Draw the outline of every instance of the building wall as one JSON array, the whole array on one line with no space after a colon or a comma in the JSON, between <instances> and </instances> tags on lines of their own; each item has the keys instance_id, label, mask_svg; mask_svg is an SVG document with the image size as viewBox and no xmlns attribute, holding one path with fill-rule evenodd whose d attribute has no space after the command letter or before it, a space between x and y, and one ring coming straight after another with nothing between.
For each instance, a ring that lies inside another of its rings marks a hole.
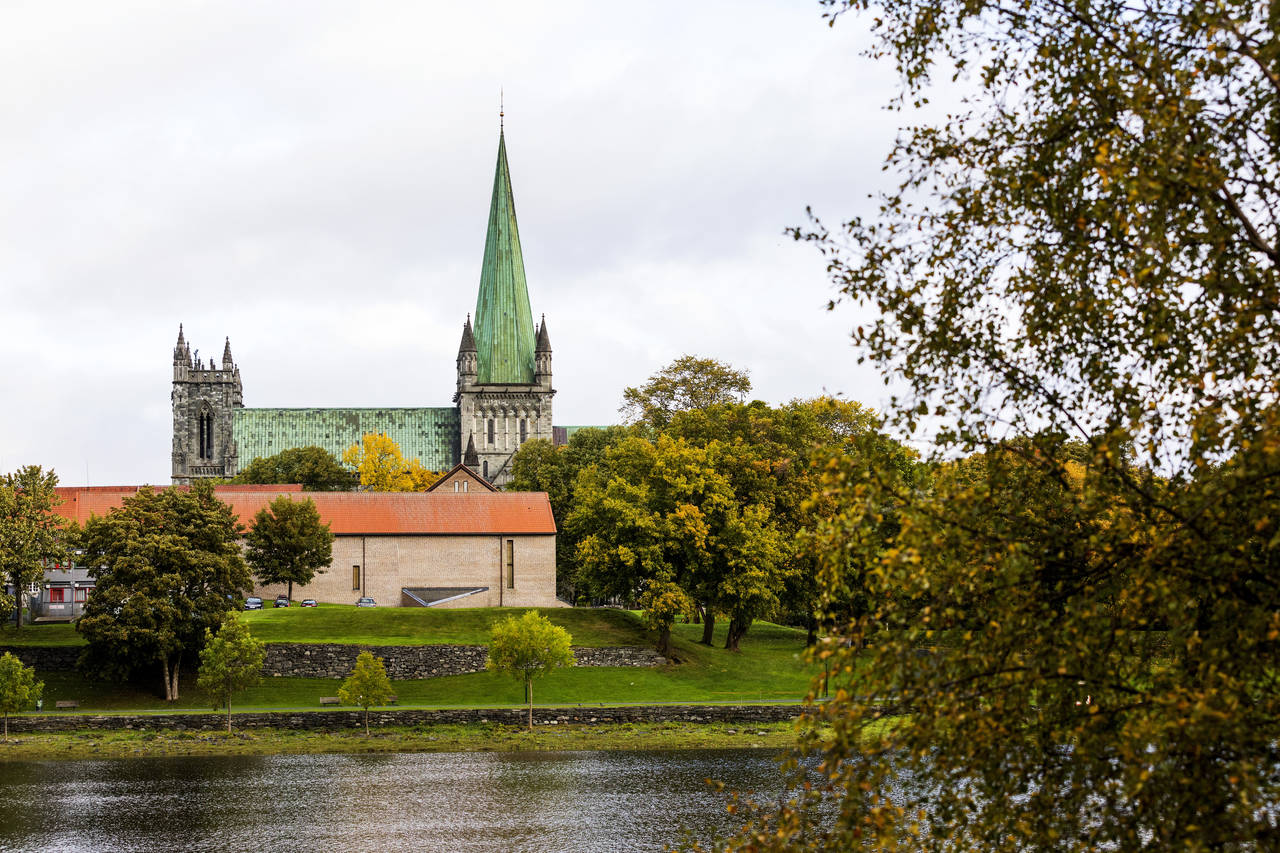
<instances>
[{"instance_id":1,"label":"building wall","mask_svg":"<svg viewBox=\"0 0 1280 853\"><path fill-rule=\"evenodd\" d=\"M489 587L488 591L440 605L444 607L559 606L556 596L555 535L393 536L336 536L331 566L305 587L294 586L294 600L310 597L322 602L352 604L361 596L373 597L380 606L400 606L403 587ZM513 543L515 562L514 588L505 585L502 549L508 539ZM257 586L254 593L267 601L286 591L286 585ZM359 589L354 588L352 566L361 566Z\"/></svg>"}]
</instances>

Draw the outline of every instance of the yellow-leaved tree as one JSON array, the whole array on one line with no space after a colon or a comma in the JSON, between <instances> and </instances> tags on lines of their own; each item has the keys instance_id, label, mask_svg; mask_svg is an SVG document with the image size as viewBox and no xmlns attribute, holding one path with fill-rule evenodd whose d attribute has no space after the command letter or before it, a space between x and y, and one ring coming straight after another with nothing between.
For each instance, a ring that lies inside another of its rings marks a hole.
<instances>
[{"instance_id":1,"label":"yellow-leaved tree","mask_svg":"<svg viewBox=\"0 0 1280 853\"><path fill-rule=\"evenodd\" d=\"M406 461L398 444L386 434L365 433L360 443L353 445L343 453L342 462L358 470L361 486L370 491L394 492L425 491L439 479L439 474L426 468L416 459Z\"/></svg>"}]
</instances>

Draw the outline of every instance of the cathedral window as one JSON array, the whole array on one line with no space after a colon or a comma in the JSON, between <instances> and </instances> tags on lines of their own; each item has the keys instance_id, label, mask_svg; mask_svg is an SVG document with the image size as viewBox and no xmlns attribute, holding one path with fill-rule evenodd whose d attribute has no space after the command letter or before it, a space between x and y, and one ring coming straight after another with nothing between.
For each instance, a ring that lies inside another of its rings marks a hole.
<instances>
[{"instance_id":1,"label":"cathedral window","mask_svg":"<svg viewBox=\"0 0 1280 853\"><path fill-rule=\"evenodd\" d=\"M520 443L523 444L527 439L527 419L521 419L519 429Z\"/></svg>"},{"instance_id":2,"label":"cathedral window","mask_svg":"<svg viewBox=\"0 0 1280 853\"><path fill-rule=\"evenodd\" d=\"M487 433L488 444L492 446L495 442L495 420L491 418L488 420Z\"/></svg>"}]
</instances>

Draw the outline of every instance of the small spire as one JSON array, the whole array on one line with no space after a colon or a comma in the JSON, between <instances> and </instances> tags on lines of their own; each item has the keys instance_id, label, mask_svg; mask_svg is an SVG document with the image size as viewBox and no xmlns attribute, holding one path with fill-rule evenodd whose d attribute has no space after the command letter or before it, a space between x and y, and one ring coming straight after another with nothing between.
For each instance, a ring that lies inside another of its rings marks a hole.
<instances>
[{"instance_id":1,"label":"small spire","mask_svg":"<svg viewBox=\"0 0 1280 853\"><path fill-rule=\"evenodd\" d=\"M535 352L551 352L551 347L545 319L545 315L543 313L536 341Z\"/></svg>"},{"instance_id":2,"label":"small spire","mask_svg":"<svg viewBox=\"0 0 1280 853\"><path fill-rule=\"evenodd\" d=\"M178 339L177 340L177 345L179 348L184 347L185 343L183 325L184 324L180 323Z\"/></svg>"},{"instance_id":3,"label":"small spire","mask_svg":"<svg viewBox=\"0 0 1280 853\"><path fill-rule=\"evenodd\" d=\"M478 468L480 464L478 454L475 447L473 433L469 433L468 441L463 460L463 464L470 468Z\"/></svg>"},{"instance_id":4,"label":"small spire","mask_svg":"<svg viewBox=\"0 0 1280 853\"><path fill-rule=\"evenodd\" d=\"M500 111L499 115L500 119L500 136L503 132L504 128L504 93L502 87L500 87Z\"/></svg>"},{"instance_id":5,"label":"small spire","mask_svg":"<svg viewBox=\"0 0 1280 853\"><path fill-rule=\"evenodd\" d=\"M222 354L223 368L226 369L230 369L233 363L230 345L228 336L225 341L223 355Z\"/></svg>"},{"instance_id":6,"label":"small spire","mask_svg":"<svg viewBox=\"0 0 1280 853\"><path fill-rule=\"evenodd\" d=\"M470 314L468 313L466 322L465 322L459 349L459 353L472 353L477 352L477 348L470 320Z\"/></svg>"}]
</instances>

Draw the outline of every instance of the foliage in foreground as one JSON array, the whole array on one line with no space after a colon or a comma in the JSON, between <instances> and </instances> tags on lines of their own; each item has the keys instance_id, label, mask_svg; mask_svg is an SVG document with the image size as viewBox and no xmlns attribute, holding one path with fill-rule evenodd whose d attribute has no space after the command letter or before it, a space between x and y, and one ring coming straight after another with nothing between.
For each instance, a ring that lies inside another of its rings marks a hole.
<instances>
[{"instance_id":1,"label":"foliage in foreground","mask_svg":"<svg viewBox=\"0 0 1280 853\"><path fill-rule=\"evenodd\" d=\"M323 523L314 502L310 499L295 501L288 495L281 495L256 514L252 526L245 537L246 543L245 557L262 584L287 584L287 597L292 601L293 584L306 585L331 562L333 535L328 525Z\"/></svg>"},{"instance_id":2,"label":"foliage in foreground","mask_svg":"<svg viewBox=\"0 0 1280 853\"><path fill-rule=\"evenodd\" d=\"M34 670L23 665L17 657L7 652L0 656L0 713L3 717L3 737L8 738L8 718L10 714L30 710L42 696L43 684L35 679Z\"/></svg>"},{"instance_id":3,"label":"foliage in foreground","mask_svg":"<svg viewBox=\"0 0 1280 853\"><path fill-rule=\"evenodd\" d=\"M903 182L882 198L878 219L795 235L821 247L841 293L881 311L854 339L902 390L890 414L905 434L934 433L937 450L931 483L909 487L891 470L832 462L826 487L843 510L826 529L825 587L863 586L872 609L843 627L819 653L836 675L815 719L831 723L834 740L804 742L819 759L820 782L781 807L743 808L752 818L730 849L897 847L936 850L1247 850L1280 848L1280 437L1280 122L1280 7L1244 0L1148 4L909 0L877 10L873 55L898 62L908 101L923 101L930 73L959 71L970 101L937 126L905 129L890 160ZM884 547L863 533L887 506L899 514L900 529ZM902 725L882 727L884 714L903 714Z\"/></svg>"},{"instance_id":4,"label":"foliage in foreground","mask_svg":"<svg viewBox=\"0 0 1280 853\"><path fill-rule=\"evenodd\" d=\"M533 728L533 680L556 668L574 666L570 633L563 628L554 625L535 610L531 610L518 617L510 616L493 625L486 663L486 669L508 674L523 682L528 703L528 727Z\"/></svg>"},{"instance_id":5,"label":"foliage in foreground","mask_svg":"<svg viewBox=\"0 0 1280 853\"><path fill-rule=\"evenodd\" d=\"M30 584L41 581L45 564L65 562L67 554L61 530L62 520L53 510L60 501L55 492L58 480L54 471L45 471L39 466L26 466L0 478L0 613L15 612L17 629L22 627L21 599L23 590ZM3 592L6 583L12 586L17 595L10 597Z\"/></svg>"},{"instance_id":6,"label":"foliage in foreground","mask_svg":"<svg viewBox=\"0 0 1280 853\"><path fill-rule=\"evenodd\" d=\"M232 698L238 693L260 682L265 653L265 644L253 638L247 625L238 613L231 613L223 622L216 635L206 629L205 645L200 652L200 665L197 686L212 699L214 709L225 705L227 712L227 732L232 731Z\"/></svg>"}]
</instances>

